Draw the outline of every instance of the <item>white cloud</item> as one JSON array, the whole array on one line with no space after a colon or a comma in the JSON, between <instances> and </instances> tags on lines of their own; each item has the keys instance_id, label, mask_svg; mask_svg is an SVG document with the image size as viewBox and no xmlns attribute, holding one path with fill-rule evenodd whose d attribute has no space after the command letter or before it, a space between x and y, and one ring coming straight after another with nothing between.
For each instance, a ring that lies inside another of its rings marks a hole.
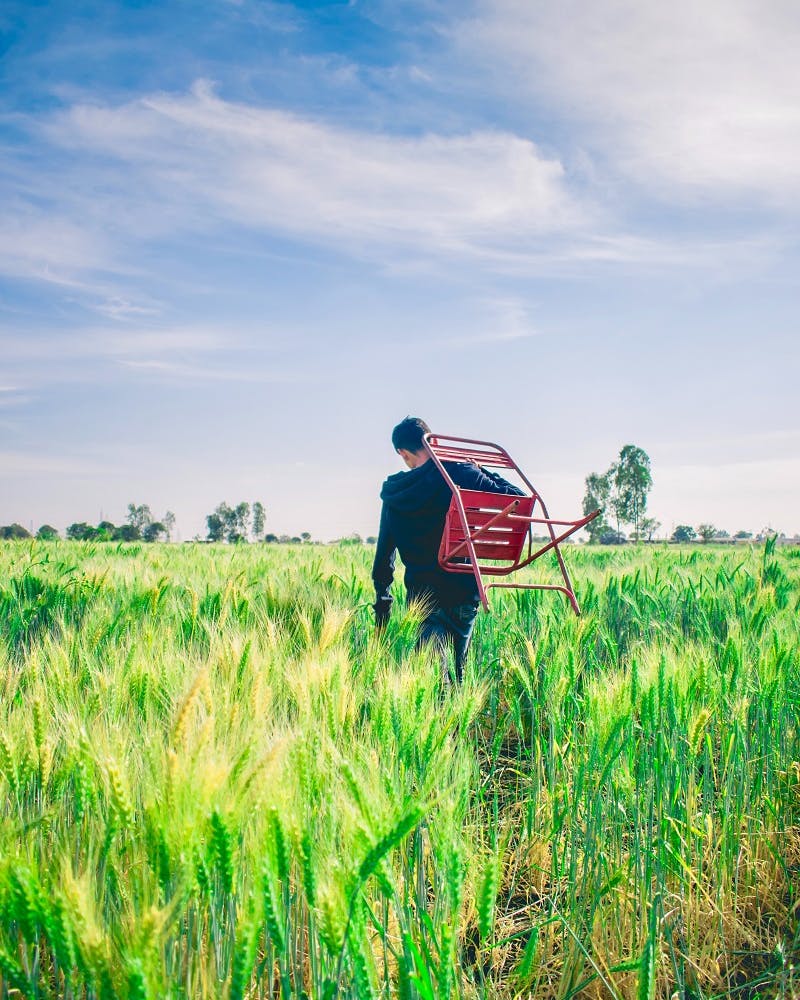
<instances>
[{"instance_id":1,"label":"white cloud","mask_svg":"<svg viewBox=\"0 0 800 1000\"><path fill-rule=\"evenodd\" d=\"M526 339L536 336L538 332L530 318L528 304L519 298L509 297L497 297L480 301L476 305L476 311L486 317L483 322L477 319L473 330L439 340L435 339L426 341L431 348L459 346L465 347L501 343Z\"/></svg>"},{"instance_id":2,"label":"white cloud","mask_svg":"<svg viewBox=\"0 0 800 1000\"><path fill-rule=\"evenodd\" d=\"M106 379L111 372L126 372L132 377L182 382L223 382L285 384L314 381L314 376L300 366L294 371L277 365L275 358L289 342L289 336L267 328L234 330L226 327L115 327L65 330L61 335L20 333L0 335L0 351L13 376L31 386L59 383L91 382ZM20 396L18 388L0 385L0 408L30 402L30 396Z\"/></svg>"},{"instance_id":3,"label":"white cloud","mask_svg":"<svg viewBox=\"0 0 800 1000\"><path fill-rule=\"evenodd\" d=\"M234 347L242 341L238 334L225 328L204 328L199 326L166 328L107 328L67 329L59 335L44 333L7 333L0 338L3 355L6 360L45 362L49 359L59 360L70 359L139 357L143 355L202 354L217 352Z\"/></svg>"},{"instance_id":4,"label":"white cloud","mask_svg":"<svg viewBox=\"0 0 800 1000\"><path fill-rule=\"evenodd\" d=\"M31 177L18 169L6 187L13 197L0 238L0 272L75 287L95 310L123 324L157 313L161 305L142 292L142 244L205 238L232 225L321 245L395 269L466 261L511 274L563 272L586 263L661 267L735 267L776 249L775 238L686 240L653 239L625 232L591 191L600 189L568 173L559 158L510 131L477 130L464 134L397 135L342 127L278 109L222 100L202 81L190 93L149 95L120 105L81 102L43 119L28 119L30 134L46 144ZM560 38L566 47L564 57L549 76L561 82L560 97L590 112L605 83L574 75L584 53L553 11L537 12L555 37L545 43L525 7L515 10L512 0L497 0L492 17L480 26L488 47L512 64L514 54L546 66L558 56ZM605 135L623 136L619 154L633 165L638 134L623 110L614 111L613 94L608 101L613 128L598 114ZM505 10L510 24L517 22L520 32L507 32ZM692 170L690 158L680 156L681 169ZM36 192L47 192L48 203L37 204ZM120 278L119 287L108 287L112 273Z\"/></svg>"},{"instance_id":5,"label":"white cloud","mask_svg":"<svg viewBox=\"0 0 800 1000\"><path fill-rule=\"evenodd\" d=\"M211 353L234 348L242 340L235 331L228 328L174 327L170 328L155 328L96 330L89 330L82 335L81 342L87 352L101 354L112 357L157 354L161 355Z\"/></svg>"},{"instance_id":6,"label":"white cloud","mask_svg":"<svg viewBox=\"0 0 800 1000\"><path fill-rule=\"evenodd\" d=\"M34 401L34 397L27 394L23 394L13 390L10 390L0 395L0 409L10 409L16 407L24 406ZM0 394L4 391L0 389Z\"/></svg>"},{"instance_id":7,"label":"white cloud","mask_svg":"<svg viewBox=\"0 0 800 1000\"><path fill-rule=\"evenodd\" d=\"M800 189L800 10L794 0L680 0L667 4L653 0L566 0L562 3L533 4L526 0L484 0L480 16L456 28L456 37L474 58L489 60L518 92L520 86L539 101L583 123L585 137L616 169L675 197L675 186L721 199L747 191L783 205L793 204Z\"/></svg>"},{"instance_id":8,"label":"white cloud","mask_svg":"<svg viewBox=\"0 0 800 1000\"><path fill-rule=\"evenodd\" d=\"M288 384L312 381L311 375L303 374L293 374L272 369L270 366L245 368L241 367L218 367L210 365L191 364L153 359L129 360L120 362L124 367L140 373L178 380L183 384L194 381L232 382L268 384Z\"/></svg>"},{"instance_id":9,"label":"white cloud","mask_svg":"<svg viewBox=\"0 0 800 1000\"><path fill-rule=\"evenodd\" d=\"M68 329L58 334L47 332L10 332L0 335L0 351L10 374L28 386L37 387L54 384L87 383L105 380L110 372L124 369L136 376L166 375L192 377L219 378L216 369L219 357L234 355L247 346L240 334L213 328L119 328ZM29 402L31 398L10 391L0 394L0 408Z\"/></svg>"},{"instance_id":10,"label":"white cloud","mask_svg":"<svg viewBox=\"0 0 800 1000\"><path fill-rule=\"evenodd\" d=\"M0 217L0 273L18 278L42 280L70 287L85 287L80 277L85 271L102 269L109 264L110 246L98 231L82 226L80 222L59 211L33 209L26 206L7 206Z\"/></svg>"},{"instance_id":11,"label":"white cloud","mask_svg":"<svg viewBox=\"0 0 800 1000\"><path fill-rule=\"evenodd\" d=\"M376 245L413 249L417 254L523 252L542 237L562 233L575 234L586 222L586 212L570 194L561 163L543 155L534 143L505 132L483 131L464 135L407 137L343 129L278 110L228 102L218 98L206 84L198 84L189 96L156 95L119 106L79 105L51 119L44 129L46 137L57 145L114 158L115 199L123 198L129 182L118 173L120 161L137 175L138 215L130 206L120 214L131 226L152 226L151 216L168 204L170 223L201 227L223 218L237 223L364 250Z\"/></svg>"},{"instance_id":12,"label":"white cloud","mask_svg":"<svg viewBox=\"0 0 800 1000\"><path fill-rule=\"evenodd\" d=\"M152 305L145 305L133 302L124 297L116 295L98 303L95 307L96 311L113 319L123 321L140 317L158 315L159 309Z\"/></svg>"}]
</instances>

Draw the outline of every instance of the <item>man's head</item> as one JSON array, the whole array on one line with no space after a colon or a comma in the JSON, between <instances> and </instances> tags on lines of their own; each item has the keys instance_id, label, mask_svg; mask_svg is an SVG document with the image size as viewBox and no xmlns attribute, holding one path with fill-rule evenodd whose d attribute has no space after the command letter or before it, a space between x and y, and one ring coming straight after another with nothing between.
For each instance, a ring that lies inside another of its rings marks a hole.
<instances>
[{"instance_id":1,"label":"man's head","mask_svg":"<svg viewBox=\"0 0 800 1000\"><path fill-rule=\"evenodd\" d=\"M430 428L421 418L408 416L395 427L392 432L392 443L395 449L409 468L415 468L428 461L429 456L423 445L423 436L430 432Z\"/></svg>"}]
</instances>

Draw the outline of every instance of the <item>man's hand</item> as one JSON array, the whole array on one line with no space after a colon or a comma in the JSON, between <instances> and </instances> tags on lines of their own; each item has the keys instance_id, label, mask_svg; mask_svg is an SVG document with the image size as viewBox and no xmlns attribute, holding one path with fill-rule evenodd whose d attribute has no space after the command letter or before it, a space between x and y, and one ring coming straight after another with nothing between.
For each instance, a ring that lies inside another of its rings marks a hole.
<instances>
[{"instance_id":1,"label":"man's hand","mask_svg":"<svg viewBox=\"0 0 800 1000\"><path fill-rule=\"evenodd\" d=\"M373 607L375 618L376 630L382 631L388 623L391 611L392 597L387 597L377 599Z\"/></svg>"}]
</instances>

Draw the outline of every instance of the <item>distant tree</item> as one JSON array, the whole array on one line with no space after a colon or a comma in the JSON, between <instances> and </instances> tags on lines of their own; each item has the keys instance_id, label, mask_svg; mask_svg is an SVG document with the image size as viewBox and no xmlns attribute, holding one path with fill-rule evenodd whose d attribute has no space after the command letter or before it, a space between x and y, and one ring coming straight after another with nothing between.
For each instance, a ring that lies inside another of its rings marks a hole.
<instances>
[{"instance_id":1,"label":"distant tree","mask_svg":"<svg viewBox=\"0 0 800 1000\"><path fill-rule=\"evenodd\" d=\"M702 523L697 527L697 532L705 544L710 541L716 536L716 529L714 525L709 523Z\"/></svg>"},{"instance_id":2,"label":"distant tree","mask_svg":"<svg viewBox=\"0 0 800 1000\"><path fill-rule=\"evenodd\" d=\"M113 523L107 520L103 520L97 525L96 532L96 540L110 540L114 538L116 527Z\"/></svg>"},{"instance_id":3,"label":"distant tree","mask_svg":"<svg viewBox=\"0 0 800 1000\"><path fill-rule=\"evenodd\" d=\"M239 503L233 511L228 532L228 541L232 543L246 542L249 533L250 511L250 504L244 501Z\"/></svg>"},{"instance_id":4,"label":"distant tree","mask_svg":"<svg viewBox=\"0 0 800 1000\"><path fill-rule=\"evenodd\" d=\"M302 540L301 537L297 536L292 536L290 540L291 544L301 544Z\"/></svg>"},{"instance_id":5,"label":"distant tree","mask_svg":"<svg viewBox=\"0 0 800 1000\"><path fill-rule=\"evenodd\" d=\"M58 538L59 534L58 530L49 524L42 524L36 533L36 538L45 541L50 541Z\"/></svg>"},{"instance_id":6,"label":"distant tree","mask_svg":"<svg viewBox=\"0 0 800 1000\"><path fill-rule=\"evenodd\" d=\"M137 528L140 534L143 534L145 529L152 521L152 514L148 504L138 505L131 503L128 506L127 522L132 526Z\"/></svg>"},{"instance_id":7,"label":"distant tree","mask_svg":"<svg viewBox=\"0 0 800 1000\"><path fill-rule=\"evenodd\" d=\"M224 536L229 539L230 534L235 531L235 522L236 516L235 509L230 507L225 501L217 506L216 511L222 520L224 525Z\"/></svg>"},{"instance_id":8,"label":"distant tree","mask_svg":"<svg viewBox=\"0 0 800 1000\"><path fill-rule=\"evenodd\" d=\"M644 450L629 443L621 449L618 462L611 467L608 474L612 486L611 505L618 522L632 524L638 537L640 527L640 522L646 512L647 496L652 486L652 479L650 458Z\"/></svg>"},{"instance_id":9,"label":"distant tree","mask_svg":"<svg viewBox=\"0 0 800 1000\"><path fill-rule=\"evenodd\" d=\"M69 525L66 530L66 538L70 540L78 540L80 541L93 539L97 530L86 522L77 522Z\"/></svg>"},{"instance_id":10,"label":"distant tree","mask_svg":"<svg viewBox=\"0 0 800 1000\"><path fill-rule=\"evenodd\" d=\"M583 504L584 515L598 509L602 514L586 526L591 541L596 542L610 531L609 515L613 516L617 535L621 524L631 524L634 528L632 537L639 539L643 536L642 525L646 511L647 497L652 485L652 479L650 458L644 450L629 443L622 448L617 459L604 474L592 473L586 477ZM656 529L650 531L651 536Z\"/></svg>"},{"instance_id":11,"label":"distant tree","mask_svg":"<svg viewBox=\"0 0 800 1000\"><path fill-rule=\"evenodd\" d=\"M726 530L722 529L717 529L715 537L719 539L726 539L731 538L729 534Z\"/></svg>"},{"instance_id":12,"label":"distant tree","mask_svg":"<svg viewBox=\"0 0 800 1000\"><path fill-rule=\"evenodd\" d=\"M601 545L612 545L625 544L627 540L624 533L610 529L608 529L600 536L599 541Z\"/></svg>"},{"instance_id":13,"label":"distant tree","mask_svg":"<svg viewBox=\"0 0 800 1000\"><path fill-rule=\"evenodd\" d=\"M367 536L366 540L365 538L365 543L369 545L376 545L377 543L377 537L375 536Z\"/></svg>"},{"instance_id":14,"label":"distant tree","mask_svg":"<svg viewBox=\"0 0 800 1000\"><path fill-rule=\"evenodd\" d=\"M311 534L307 531L301 533L300 538L303 543L309 543L311 540Z\"/></svg>"},{"instance_id":15,"label":"distant tree","mask_svg":"<svg viewBox=\"0 0 800 1000\"><path fill-rule=\"evenodd\" d=\"M225 529L225 522L223 518L218 512L219 508L207 516L206 519L208 530L207 537L210 542L218 542L223 540Z\"/></svg>"},{"instance_id":16,"label":"distant tree","mask_svg":"<svg viewBox=\"0 0 800 1000\"><path fill-rule=\"evenodd\" d=\"M15 522L10 525L0 526L0 539L15 540L31 538L30 532L21 525Z\"/></svg>"},{"instance_id":17,"label":"distant tree","mask_svg":"<svg viewBox=\"0 0 800 1000\"><path fill-rule=\"evenodd\" d=\"M232 536L236 536L236 514L235 509L227 505L224 501L216 509L222 519L225 526L224 530L225 540L230 541Z\"/></svg>"},{"instance_id":18,"label":"distant tree","mask_svg":"<svg viewBox=\"0 0 800 1000\"><path fill-rule=\"evenodd\" d=\"M601 510L601 514L586 526L586 530L589 535L591 543L599 541L601 535L610 530L606 517L606 513L609 502L611 486L609 473L599 474L592 472L585 480L585 492L583 500L583 514L587 515L598 509Z\"/></svg>"},{"instance_id":19,"label":"distant tree","mask_svg":"<svg viewBox=\"0 0 800 1000\"><path fill-rule=\"evenodd\" d=\"M619 533L621 525L624 521L624 510L615 482L617 467L617 463L612 463L605 475L608 477L609 485L609 495L606 510L609 515L608 522L609 526L608 530L612 530L611 525L612 518L615 526L615 530Z\"/></svg>"},{"instance_id":20,"label":"distant tree","mask_svg":"<svg viewBox=\"0 0 800 1000\"><path fill-rule=\"evenodd\" d=\"M744 530L740 530L735 533L734 538L743 540L753 538L752 532Z\"/></svg>"},{"instance_id":21,"label":"distant tree","mask_svg":"<svg viewBox=\"0 0 800 1000\"><path fill-rule=\"evenodd\" d=\"M641 519L640 528L641 536L647 539L648 542L652 541L653 536L661 526L661 522L660 522L654 518L646 517Z\"/></svg>"},{"instance_id":22,"label":"distant tree","mask_svg":"<svg viewBox=\"0 0 800 1000\"><path fill-rule=\"evenodd\" d=\"M166 533L166 540L171 542L172 535L176 520L175 514L168 509L163 516L162 520Z\"/></svg>"},{"instance_id":23,"label":"distant tree","mask_svg":"<svg viewBox=\"0 0 800 1000\"><path fill-rule=\"evenodd\" d=\"M688 542L693 540L696 536L695 530L691 526L685 525L678 525L672 535L672 540L675 542Z\"/></svg>"},{"instance_id":24,"label":"distant tree","mask_svg":"<svg viewBox=\"0 0 800 1000\"><path fill-rule=\"evenodd\" d=\"M246 542L248 536L250 524L250 505L246 502L240 502L234 509L225 502L218 504L213 513L206 517L209 541L220 541L224 540L229 543Z\"/></svg>"},{"instance_id":25,"label":"distant tree","mask_svg":"<svg viewBox=\"0 0 800 1000\"><path fill-rule=\"evenodd\" d=\"M353 532L349 535L335 540L338 545L351 545L362 544L363 540L361 536L358 532Z\"/></svg>"},{"instance_id":26,"label":"distant tree","mask_svg":"<svg viewBox=\"0 0 800 1000\"><path fill-rule=\"evenodd\" d=\"M125 524L117 527L112 536L114 541L132 542L141 540L141 533L137 527L131 524Z\"/></svg>"},{"instance_id":27,"label":"distant tree","mask_svg":"<svg viewBox=\"0 0 800 1000\"><path fill-rule=\"evenodd\" d=\"M279 540L278 536L273 533L267 533L264 537L264 541L267 543L277 543Z\"/></svg>"},{"instance_id":28,"label":"distant tree","mask_svg":"<svg viewBox=\"0 0 800 1000\"><path fill-rule=\"evenodd\" d=\"M255 501L252 506L252 531L253 535L257 540L263 536L265 528L265 509L263 505L260 501Z\"/></svg>"},{"instance_id":29,"label":"distant tree","mask_svg":"<svg viewBox=\"0 0 800 1000\"><path fill-rule=\"evenodd\" d=\"M144 541L149 543L153 543L167 538L166 526L161 522L157 521L151 521L145 528L142 536Z\"/></svg>"}]
</instances>

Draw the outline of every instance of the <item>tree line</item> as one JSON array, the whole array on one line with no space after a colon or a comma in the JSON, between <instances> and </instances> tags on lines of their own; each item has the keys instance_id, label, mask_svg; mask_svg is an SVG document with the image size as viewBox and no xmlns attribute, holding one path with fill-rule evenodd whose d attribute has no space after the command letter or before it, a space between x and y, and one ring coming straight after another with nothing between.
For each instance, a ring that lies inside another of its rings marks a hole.
<instances>
[{"instance_id":1,"label":"tree line","mask_svg":"<svg viewBox=\"0 0 800 1000\"><path fill-rule=\"evenodd\" d=\"M65 536L68 540L89 541L144 541L150 543L161 541L170 541L175 524L175 515L168 509L160 520L154 518L149 505L145 504L138 505L131 503L127 507L128 512L125 523L118 525L104 519L95 525L84 522L75 522L67 526ZM34 534L17 523L6 526L0 526L0 539L19 539L34 538L47 541L60 538L58 530L50 524L42 524Z\"/></svg>"},{"instance_id":2,"label":"tree line","mask_svg":"<svg viewBox=\"0 0 800 1000\"><path fill-rule=\"evenodd\" d=\"M631 539L651 541L662 524L647 514L647 498L653 483L650 458L642 448L627 443L620 451L618 458L602 473L591 472L586 478L582 510L586 515L599 508L602 514L585 527L592 543L617 544L628 540L621 527L632 528ZM233 507L223 500L205 517L207 529L205 541L235 544L251 541L273 543L301 544L312 541L309 531L291 536L265 532L266 510L262 502L241 501ZM94 525L85 522L76 522L68 526L65 533L67 539L85 541L143 541L148 543L171 540L176 516L169 510L159 519L154 518L149 505L129 503L125 523L118 525L105 519ZM697 526L677 525L670 539L676 542L690 542L699 537L705 542L730 539L729 534L708 522ZM57 539L60 533L51 524L42 524L34 534L18 523L0 526L0 539ZM753 538L752 532L741 530L731 537L737 541ZM355 533L347 538L337 540L342 543L362 542L361 537ZM768 527L761 535L779 534ZM372 535L366 539L367 544L374 544L376 539Z\"/></svg>"},{"instance_id":3,"label":"tree line","mask_svg":"<svg viewBox=\"0 0 800 1000\"><path fill-rule=\"evenodd\" d=\"M251 541L273 543L303 544L312 541L309 531L292 536L265 532L266 510L262 502L243 501L233 506L224 501L206 516L207 535L202 540L235 544ZM148 542L171 541L176 519L170 510L159 519L155 518L149 505L129 503L125 523L117 525L106 519L94 525L84 521L71 523L66 529L65 536L68 540L87 541L141 541ZM52 540L60 537L59 531L50 524L42 524L35 533L16 522L9 525L0 525L0 539L27 539ZM350 540L361 540L360 536L353 536Z\"/></svg>"},{"instance_id":4,"label":"tree line","mask_svg":"<svg viewBox=\"0 0 800 1000\"><path fill-rule=\"evenodd\" d=\"M627 537L621 530L622 526L632 527L631 539L651 541L662 524L646 514L648 495L653 483L650 458L642 448L629 444L622 448L616 461L603 473L592 472L585 478L585 492L583 500L583 513L588 514L597 509L601 510L601 515L585 527L592 543L617 544L627 541ZM741 530L730 536L728 532L709 523L702 523L695 528L681 523L674 530L669 540L680 543L694 541L699 537L704 542L732 539L742 541L753 538L752 532ZM759 538L781 533L765 528Z\"/></svg>"},{"instance_id":5,"label":"tree line","mask_svg":"<svg viewBox=\"0 0 800 1000\"><path fill-rule=\"evenodd\" d=\"M683 524L677 525L670 537L673 542L692 542L699 538L705 543L713 541L744 541L753 539L753 533L746 530L740 530L731 536L728 531L709 523L701 523L696 528ZM759 541L774 535L780 538L786 537L783 533L767 525L754 537Z\"/></svg>"},{"instance_id":6,"label":"tree line","mask_svg":"<svg viewBox=\"0 0 800 1000\"><path fill-rule=\"evenodd\" d=\"M277 534L265 532L266 512L264 505L259 501L251 503L243 501L232 507L225 502L218 504L212 512L206 516L207 533L205 541L214 542L226 542L230 544L245 543L249 541L285 544L299 544L311 542L311 534L305 531L297 535Z\"/></svg>"},{"instance_id":7,"label":"tree line","mask_svg":"<svg viewBox=\"0 0 800 1000\"><path fill-rule=\"evenodd\" d=\"M264 506L259 500L251 504L243 501L233 507L224 502L218 504L214 511L206 516L207 530L207 540L211 542L226 541L233 544L247 541L251 536L255 541L263 540L266 514Z\"/></svg>"}]
</instances>

